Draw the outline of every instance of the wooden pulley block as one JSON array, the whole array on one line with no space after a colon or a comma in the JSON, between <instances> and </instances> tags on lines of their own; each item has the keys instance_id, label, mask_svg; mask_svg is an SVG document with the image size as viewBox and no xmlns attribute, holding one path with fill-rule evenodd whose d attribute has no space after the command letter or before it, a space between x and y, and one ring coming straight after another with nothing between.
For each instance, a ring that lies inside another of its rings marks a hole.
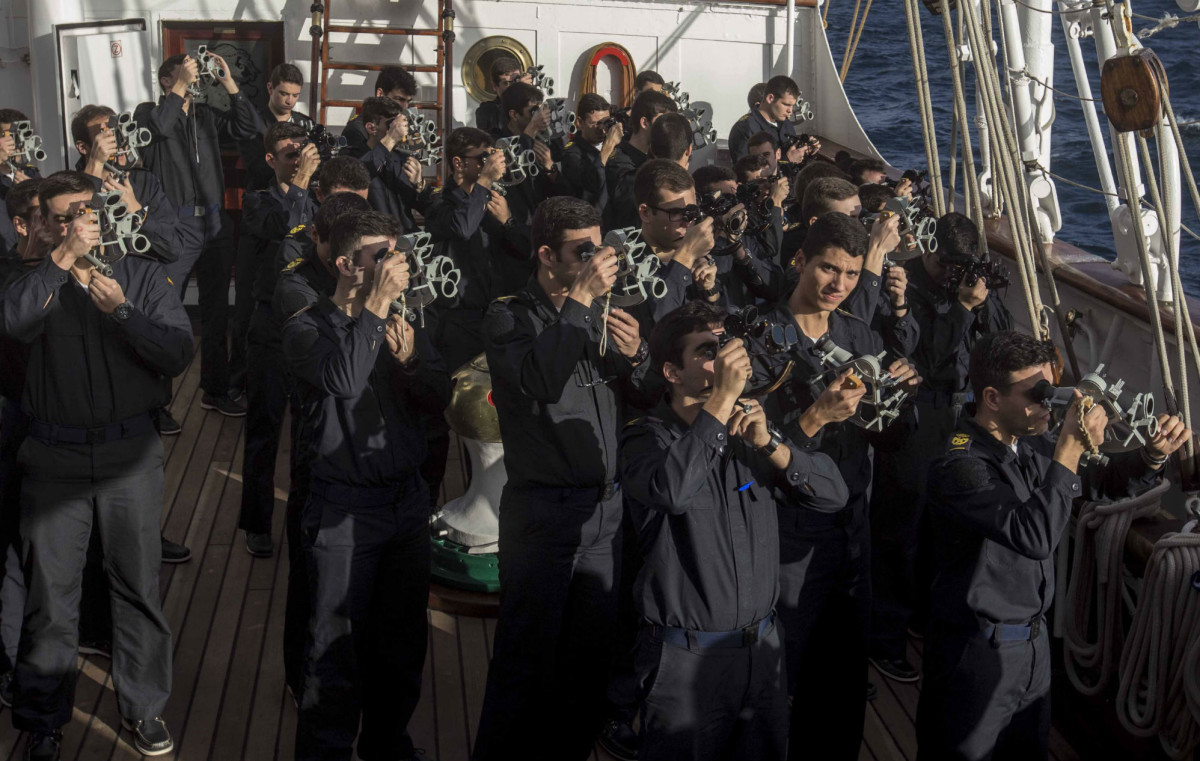
<instances>
[{"instance_id":1,"label":"wooden pulley block","mask_svg":"<svg viewBox=\"0 0 1200 761\"><path fill-rule=\"evenodd\" d=\"M1128 55L1111 58L1104 64L1101 76L1101 92L1105 112L1113 126L1121 133L1148 129L1157 125L1162 117L1162 99L1168 96L1169 90L1164 68L1156 54L1150 49L1140 48Z\"/></svg>"},{"instance_id":2,"label":"wooden pulley block","mask_svg":"<svg viewBox=\"0 0 1200 761\"><path fill-rule=\"evenodd\" d=\"M942 9L942 0L922 0L923 3L932 14L936 16L941 15ZM948 0L948 7L950 11L956 10L957 0Z\"/></svg>"}]
</instances>

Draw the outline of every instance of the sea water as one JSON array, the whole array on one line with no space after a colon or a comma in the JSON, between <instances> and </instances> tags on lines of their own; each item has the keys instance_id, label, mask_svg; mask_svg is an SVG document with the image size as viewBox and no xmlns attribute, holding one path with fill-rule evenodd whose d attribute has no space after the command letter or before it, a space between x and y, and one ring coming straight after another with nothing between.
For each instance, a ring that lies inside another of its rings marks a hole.
<instances>
[{"instance_id":1,"label":"sea water","mask_svg":"<svg viewBox=\"0 0 1200 761\"><path fill-rule=\"evenodd\" d=\"M845 82L847 95L869 137L889 163L900 168L925 168L925 157L903 6L900 2L875 0ZM1193 22L1159 32L1144 43L1158 54L1166 69L1175 113L1181 123L1200 118L1200 26ZM1079 100L1056 93L1050 171L1088 187L1100 187ZM1115 258L1112 233L1103 196L1057 182L1063 224L1057 238L1110 260ZM944 175L947 167L953 105L953 89L941 19L920 6L937 133ZM836 64L840 67L855 6L854 0L825 0L830 3L827 34ZM1181 237L1181 274L1187 293L1200 297L1200 242L1184 232ZM1060 18L1054 17L1052 41L1056 47L1054 88L1073 94L1077 93ZM1133 5L1134 12L1160 19L1165 12L1185 16L1173 0L1141 0ZM1181 127L1194 174L1200 175L1200 121ZM1091 38L1080 41L1094 96L1099 98L1099 71ZM1182 223L1200 234L1200 216L1191 204L1186 187L1182 187ZM1153 26L1153 22L1134 18L1134 31ZM974 118L974 85L967 92L968 108ZM957 184L961 193L962 175L960 164ZM1103 126L1108 126L1101 107L1099 115ZM978 148L978 136L973 131L972 142Z\"/></svg>"}]
</instances>

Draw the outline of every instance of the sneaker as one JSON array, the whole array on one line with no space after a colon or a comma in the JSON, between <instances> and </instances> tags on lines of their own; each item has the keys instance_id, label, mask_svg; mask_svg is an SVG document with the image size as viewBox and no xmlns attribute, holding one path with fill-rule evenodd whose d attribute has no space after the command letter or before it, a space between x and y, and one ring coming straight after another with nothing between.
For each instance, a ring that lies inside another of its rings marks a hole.
<instances>
[{"instance_id":1,"label":"sneaker","mask_svg":"<svg viewBox=\"0 0 1200 761\"><path fill-rule=\"evenodd\" d=\"M897 659L869 658L870 661L881 674L895 681L903 683L910 683L917 682L919 678L919 671L905 658Z\"/></svg>"},{"instance_id":2,"label":"sneaker","mask_svg":"<svg viewBox=\"0 0 1200 761\"><path fill-rule=\"evenodd\" d=\"M872 701L876 699L878 695L878 690L874 682L868 681L866 688L866 701Z\"/></svg>"},{"instance_id":3,"label":"sneaker","mask_svg":"<svg viewBox=\"0 0 1200 761\"><path fill-rule=\"evenodd\" d=\"M122 717L122 726L134 734L134 744L136 748L142 755L149 756L165 755L173 750L173 742L162 718L157 717L143 721L131 721Z\"/></svg>"},{"instance_id":4,"label":"sneaker","mask_svg":"<svg viewBox=\"0 0 1200 761\"><path fill-rule=\"evenodd\" d=\"M80 640L78 647L78 652L83 655L92 655L106 658L111 660L112 656L112 649L111 642L98 640Z\"/></svg>"},{"instance_id":5,"label":"sneaker","mask_svg":"<svg viewBox=\"0 0 1200 761\"><path fill-rule=\"evenodd\" d=\"M247 531L245 539L246 547L247 551L253 556L259 558L269 558L273 555L274 549L273 539L269 533L254 533Z\"/></svg>"},{"instance_id":6,"label":"sneaker","mask_svg":"<svg viewBox=\"0 0 1200 761\"><path fill-rule=\"evenodd\" d=\"M611 719L604 724L598 737L599 744L608 753L620 761L637 761L640 742L639 736L630 723L619 719Z\"/></svg>"},{"instance_id":7,"label":"sneaker","mask_svg":"<svg viewBox=\"0 0 1200 761\"><path fill-rule=\"evenodd\" d=\"M202 395L201 408L208 410L215 410L223 415L231 417L243 417L248 413L244 399L234 399L227 394L220 397L206 393Z\"/></svg>"},{"instance_id":8,"label":"sneaker","mask_svg":"<svg viewBox=\"0 0 1200 761\"><path fill-rule=\"evenodd\" d=\"M177 564L186 562L190 560L192 555L191 550L186 546L169 541L163 536L161 540L161 558L163 563Z\"/></svg>"},{"instance_id":9,"label":"sneaker","mask_svg":"<svg viewBox=\"0 0 1200 761\"><path fill-rule=\"evenodd\" d=\"M11 669L0 676L0 704L11 709L13 701L13 689L14 673Z\"/></svg>"},{"instance_id":10,"label":"sneaker","mask_svg":"<svg viewBox=\"0 0 1200 761\"><path fill-rule=\"evenodd\" d=\"M181 425L171 414L167 408L158 408L151 412L153 423L157 431L162 435L176 435L180 433L182 429Z\"/></svg>"},{"instance_id":11,"label":"sneaker","mask_svg":"<svg viewBox=\"0 0 1200 761\"><path fill-rule=\"evenodd\" d=\"M60 747L62 736L60 732L51 733L34 733L30 735L24 756L24 761L60 761Z\"/></svg>"}]
</instances>

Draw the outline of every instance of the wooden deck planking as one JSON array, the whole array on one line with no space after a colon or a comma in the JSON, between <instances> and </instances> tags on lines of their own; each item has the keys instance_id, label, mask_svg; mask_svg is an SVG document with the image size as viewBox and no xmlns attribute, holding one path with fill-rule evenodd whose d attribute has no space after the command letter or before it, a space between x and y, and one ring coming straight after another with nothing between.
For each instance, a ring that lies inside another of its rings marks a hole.
<instances>
[{"instance_id":1,"label":"wooden deck planking","mask_svg":"<svg viewBox=\"0 0 1200 761\"><path fill-rule=\"evenodd\" d=\"M237 522L242 493L243 421L200 409L198 359L180 381L172 409L185 431L164 441L166 459L163 525L169 538L186 543L194 553L190 563L163 567L164 610L174 633L174 689L164 716L178 743L174 758L185 761L292 760L297 713L283 680L282 639L289 565L284 527L290 423L285 421L276 468L276 495L273 530L277 551L271 559L253 559L245 550ZM440 761L465 761L469 758L482 705L496 621L428 612L429 637L422 696L409 727L415 743ZM74 761L108 761L140 758L123 732L107 659L84 659L71 722L65 729L64 758ZM915 716L918 687L893 683L871 669L880 696L868 706L859 758L865 761L912 761L915 757ZM440 493L443 502L465 491L465 451L452 437L447 476ZM0 718L0 760L18 758L25 739ZM1075 761L1078 757L1056 729L1051 738L1055 761ZM909 658L919 665L921 641L909 641ZM592 758L607 761L612 757L598 748Z\"/></svg>"}]
</instances>

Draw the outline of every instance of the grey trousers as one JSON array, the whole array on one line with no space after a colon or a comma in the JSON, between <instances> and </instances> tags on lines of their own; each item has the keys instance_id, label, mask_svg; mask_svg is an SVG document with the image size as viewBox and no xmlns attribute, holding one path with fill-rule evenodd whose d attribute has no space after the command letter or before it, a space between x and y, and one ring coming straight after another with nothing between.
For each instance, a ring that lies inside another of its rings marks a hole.
<instances>
[{"instance_id":1,"label":"grey trousers","mask_svg":"<svg viewBox=\"0 0 1200 761\"><path fill-rule=\"evenodd\" d=\"M70 720L74 694L81 585L92 528L99 532L109 584L113 624L113 679L122 716L135 722L161 715L171 690L171 635L158 596L161 543L159 524L163 494L163 448L158 434L152 434L95 445L48 445L31 437L22 444L19 460L24 469L21 497L22 560L29 588L16 665L16 689L13 716L14 727L24 731L53 732Z\"/></svg>"}]
</instances>

